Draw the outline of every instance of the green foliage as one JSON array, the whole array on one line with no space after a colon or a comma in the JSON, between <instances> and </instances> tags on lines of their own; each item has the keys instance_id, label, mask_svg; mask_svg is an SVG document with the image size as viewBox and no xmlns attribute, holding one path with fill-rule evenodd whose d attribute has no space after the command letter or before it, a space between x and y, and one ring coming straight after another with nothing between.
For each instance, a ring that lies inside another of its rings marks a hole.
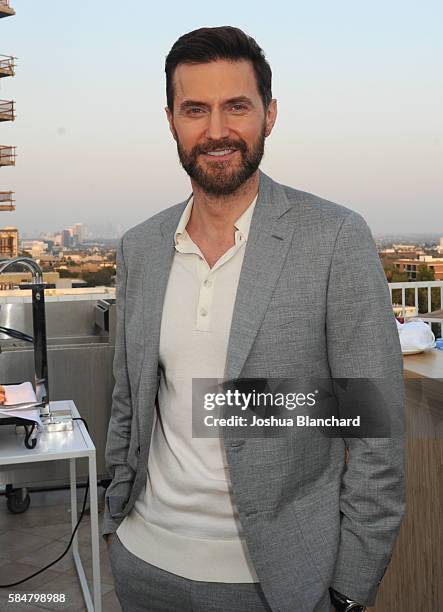
<instances>
[{"instance_id":1,"label":"green foliage","mask_svg":"<svg viewBox=\"0 0 443 612\"><path fill-rule=\"evenodd\" d=\"M409 280L408 276L406 272L401 272L392 264L388 264L384 266L385 274L388 282L408 282Z\"/></svg>"},{"instance_id":2,"label":"green foliage","mask_svg":"<svg viewBox=\"0 0 443 612\"><path fill-rule=\"evenodd\" d=\"M86 281L89 287L100 286L110 286L112 283L112 278L114 275L114 271L109 268L105 268L95 272L86 272L82 274L82 278Z\"/></svg>"},{"instance_id":3,"label":"green foliage","mask_svg":"<svg viewBox=\"0 0 443 612\"><path fill-rule=\"evenodd\" d=\"M417 281L431 281L435 280L435 271L424 264L418 267L416 278ZM418 290L419 313L424 313L428 312L428 292L427 288L422 288ZM440 304L440 293L439 288L431 288L431 311L439 308Z\"/></svg>"},{"instance_id":4,"label":"green foliage","mask_svg":"<svg viewBox=\"0 0 443 612\"><path fill-rule=\"evenodd\" d=\"M79 273L78 272L74 272L66 269L61 269L57 270L60 276L60 278L77 278L79 277Z\"/></svg>"},{"instance_id":5,"label":"green foliage","mask_svg":"<svg viewBox=\"0 0 443 612\"><path fill-rule=\"evenodd\" d=\"M435 275L434 270L429 268L426 264L421 264L417 269L416 280L419 281L431 281L435 280Z\"/></svg>"}]
</instances>

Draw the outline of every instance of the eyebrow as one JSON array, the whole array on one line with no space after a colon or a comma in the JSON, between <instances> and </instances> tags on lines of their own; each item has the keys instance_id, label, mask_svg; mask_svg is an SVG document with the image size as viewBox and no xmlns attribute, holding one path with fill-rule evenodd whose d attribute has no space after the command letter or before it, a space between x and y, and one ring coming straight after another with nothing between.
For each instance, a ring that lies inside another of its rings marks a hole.
<instances>
[{"instance_id":1,"label":"eyebrow","mask_svg":"<svg viewBox=\"0 0 443 612\"><path fill-rule=\"evenodd\" d=\"M249 97L245 96L236 96L238 97L231 98L225 101L223 105L231 105L240 103L244 103L249 105L254 106L253 102ZM204 102L195 100L184 100L180 105L180 110L183 111L195 106L206 107L207 109L208 104Z\"/></svg>"}]
</instances>

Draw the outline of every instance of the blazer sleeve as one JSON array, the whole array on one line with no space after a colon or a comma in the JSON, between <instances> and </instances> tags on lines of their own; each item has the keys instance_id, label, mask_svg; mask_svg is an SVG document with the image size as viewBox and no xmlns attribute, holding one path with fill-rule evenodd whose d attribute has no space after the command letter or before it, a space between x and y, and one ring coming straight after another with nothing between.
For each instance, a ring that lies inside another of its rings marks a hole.
<instances>
[{"instance_id":1,"label":"blazer sleeve","mask_svg":"<svg viewBox=\"0 0 443 612\"><path fill-rule=\"evenodd\" d=\"M340 499L341 529L339 551L331 587L368 607L374 604L378 587L389 562L405 509L404 474L404 388L402 355L387 283L370 230L362 217L352 211L343 221L335 243L328 285L326 325L328 356L332 378L357 378L370 379L381 395L383 408L390 423L390 437L354 438L344 438L349 458L342 479Z\"/></svg>"},{"instance_id":2,"label":"blazer sleeve","mask_svg":"<svg viewBox=\"0 0 443 612\"><path fill-rule=\"evenodd\" d=\"M132 400L127 367L125 331L125 301L127 273L123 250L124 235L118 245L116 255L117 276L116 281L116 333L113 371L115 383L112 396L111 418L109 423L105 453L106 465L112 480L106 492L105 499L104 519L102 533L103 535L114 532L122 520L122 510L128 500L135 474L127 462L127 458L131 434L132 408Z\"/></svg>"}]
</instances>

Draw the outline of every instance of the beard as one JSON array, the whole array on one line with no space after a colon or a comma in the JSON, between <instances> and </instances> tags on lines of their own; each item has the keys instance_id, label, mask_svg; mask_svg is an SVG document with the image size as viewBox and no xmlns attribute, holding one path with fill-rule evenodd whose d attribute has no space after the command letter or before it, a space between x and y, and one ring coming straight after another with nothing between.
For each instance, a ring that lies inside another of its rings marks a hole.
<instances>
[{"instance_id":1,"label":"beard","mask_svg":"<svg viewBox=\"0 0 443 612\"><path fill-rule=\"evenodd\" d=\"M177 139L177 150L181 164L189 176L208 194L219 196L226 196L234 193L257 171L264 153L265 131L265 125L263 124L261 132L255 143L250 148L244 140L225 139L217 140L209 140L203 145L195 145L190 152L185 151ZM232 161L212 161L203 166L198 160L199 155L221 149L235 149L240 152L241 160L239 164L232 167Z\"/></svg>"}]
</instances>

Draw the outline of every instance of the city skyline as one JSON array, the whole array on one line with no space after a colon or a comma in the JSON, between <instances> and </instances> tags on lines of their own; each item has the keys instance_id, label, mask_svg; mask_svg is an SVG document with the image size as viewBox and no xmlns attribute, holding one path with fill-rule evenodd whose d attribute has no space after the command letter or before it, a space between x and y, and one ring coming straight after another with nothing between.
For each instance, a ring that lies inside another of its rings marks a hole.
<instances>
[{"instance_id":1,"label":"city skyline","mask_svg":"<svg viewBox=\"0 0 443 612\"><path fill-rule=\"evenodd\" d=\"M253 36L264 49L273 69L273 92L279 103L279 115L274 133L267 143L262 169L278 181L337 202L362 213L374 233L431 233L443 236L441 164L443 142L441 110L442 84L436 68L443 49L438 26L443 9L436 1L420 7L409 3L373 3L367 8L345 2L338 6L317 6L274 4L271 14L229 1L221 7L203 6L195 19L181 3L152 8L138 2L122 12L121 3L96 1L86 11L74 12L69 4L49 0L43 5L14 0L15 17L2 20L0 53L17 56L16 76L0 83L0 98L15 100L17 121L0 125L0 143L17 145L17 167L1 168L0 187L15 191L16 211L0 213L0 226L16 226L21 234L32 236L69 226L81 220L88 225L110 223L122 231L190 195L190 183L178 163L176 150L166 124L163 64L169 48L180 34L203 25L236 24Z\"/></svg>"}]
</instances>

